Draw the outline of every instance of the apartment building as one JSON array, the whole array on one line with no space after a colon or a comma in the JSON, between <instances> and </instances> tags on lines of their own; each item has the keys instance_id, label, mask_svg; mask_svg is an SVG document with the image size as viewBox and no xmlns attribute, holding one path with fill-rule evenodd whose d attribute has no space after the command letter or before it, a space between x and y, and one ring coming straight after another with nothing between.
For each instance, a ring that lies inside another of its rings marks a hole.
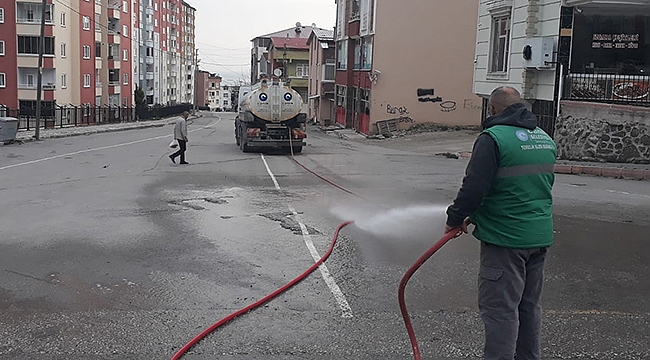
<instances>
[{"instance_id":1,"label":"apartment building","mask_svg":"<svg viewBox=\"0 0 650 360\"><path fill-rule=\"evenodd\" d=\"M481 117L481 100L472 91L472 72L475 58L476 18L473 14L478 14L479 0L463 0L445 1L443 6L439 1L394 0L337 0L337 18L335 36L337 54L336 89L336 122L365 134L373 134L379 131L378 124L395 121L399 127L405 128L417 123L436 123L446 125L479 125Z\"/></svg>"},{"instance_id":2,"label":"apartment building","mask_svg":"<svg viewBox=\"0 0 650 360\"><path fill-rule=\"evenodd\" d=\"M192 102L192 80L181 74L183 42L193 49L194 39L193 8L186 4L191 13L192 22L185 34L186 41L181 41L181 30L184 26L180 0L48 0L46 9L42 104L45 112L60 106L111 106L115 107L134 106L134 87L138 86L146 91L148 104L174 104L180 102ZM42 5L41 0L5 0L0 3L0 107L13 110L20 109L20 115L32 116L36 108L39 42Z\"/></svg>"},{"instance_id":3,"label":"apartment building","mask_svg":"<svg viewBox=\"0 0 650 360\"><path fill-rule=\"evenodd\" d=\"M304 26L297 22L294 27L271 33L259 36L251 40L252 45L251 52L251 83L253 84L257 83L261 74L271 75L273 69L272 68L270 59L269 48L273 38L303 39L306 41L309 37L315 25L309 26ZM297 42L298 40L293 40Z\"/></svg>"},{"instance_id":4,"label":"apartment building","mask_svg":"<svg viewBox=\"0 0 650 360\"><path fill-rule=\"evenodd\" d=\"M304 102L308 102L309 110L308 117L322 125L329 125L335 118L335 110L334 103L335 99L334 84L336 72L336 54L334 38L334 32L330 30L315 28L312 33L307 42L309 49L309 96Z\"/></svg>"},{"instance_id":5,"label":"apartment building","mask_svg":"<svg viewBox=\"0 0 650 360\"><path fill-rule=\"evenodd\" d=\"M194 103L195 99L195 94L194 79L196 70L196 57L195 30L196 9L184 1L182 3L182 29L181 33L182 39L181 50L182 48L181 67L182 71L181 76L181 85L179 89L181 93L179 102L186 103Z\"/></svg>"}]
</instances>

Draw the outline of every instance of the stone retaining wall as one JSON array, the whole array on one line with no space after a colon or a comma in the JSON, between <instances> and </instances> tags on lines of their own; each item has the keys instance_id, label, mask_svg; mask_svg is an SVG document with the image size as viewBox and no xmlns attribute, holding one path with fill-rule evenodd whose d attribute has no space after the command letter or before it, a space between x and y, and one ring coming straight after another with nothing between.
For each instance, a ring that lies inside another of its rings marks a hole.
<instances>
[{"instance_id":1,"label":"stone retaining wall","mask_svg":"<svg viewBox=\"0 0 650 360\"><path fill-rule=\"evenodd\" d=\"M561 105L561 115L557 121L555 135L559 157L566 160L599 161L623 163L650 163L650 108L581 102L563 101Z\"/></svg>"}]
</instances>

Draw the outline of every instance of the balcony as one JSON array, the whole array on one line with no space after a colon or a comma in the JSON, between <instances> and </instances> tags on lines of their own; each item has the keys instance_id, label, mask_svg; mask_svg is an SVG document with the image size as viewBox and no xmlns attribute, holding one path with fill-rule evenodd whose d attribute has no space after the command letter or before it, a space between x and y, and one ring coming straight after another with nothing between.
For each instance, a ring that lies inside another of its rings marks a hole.
<instances>
[{"instance_id":1,"label":"balcony","mask_svg":"<svg viewBox=\"0 0 650 360\"><path fill-rule=\"evenodd\" d=\"M146 56L145 59L145 63L149 65L155 64L154 63L154 57L152 56Z\"/></svg>"},{"instance_id":2,"label":"balcony","mask_svg":"<svg viewBox=\"0 0 650 360\"><path fill-rule=\"evenodd\" d=\"M152 72L147 72L146 77L147 80L152 80L156 77L154 77L154 73Z\"/></svg>"},{"instance_id":3,"label":"balcony","mask_svg":"<svg viewBox=\"0 0 650 360\"><path fill-rule=\"evenodd\" d=\"M18 89L25 90L37 90L38 68L30 68L18 67ZM42 90L56 90L56 69L43 69L42 84Z\"/></svg>"},{"instance_id":4,"label":"balcony","mask_svg":"<svg viewBox=\"0 0 650 360\"><path fill-rule=\"evenodd\" d=\"M154 44L153 40L145 40L144 45L149 48L153 48Z\"/></svg>"},{"instance_id":5,"label":"balcony","mask_svg":"<svg viewBox=\"0 0 650 360\"><path fill-rule=\"evenodd\" d=\"M121 1L117 0L109 0L108 3L108 8L111 9L120 9L121 5Z\"/></svg>"},{"instance_id":6,"label":"balcony","mask_svg":"<svg viewBox=\"0 0 650 360\"><path fill-rule=\"evenodd\" d=\"M17 12L16 17L16 22L20 24L41 24L42 5L39 3L30 3L16 2L16 9ZM54 25L53 16L53 5L48 3L46 10L46 14L45 23L48 25Z\"/></svg>"},{"instance_id":7,"label":"balcony","mask_svg":"<svg viewBox=\"0 0 650 360\"><path fill-rule=\"evenodd\" d=\"M149 87L146 91L146 95L149 96L153 96L154 94L154 90L152 86L150 89Z\"/></svg>"}]
</instances>

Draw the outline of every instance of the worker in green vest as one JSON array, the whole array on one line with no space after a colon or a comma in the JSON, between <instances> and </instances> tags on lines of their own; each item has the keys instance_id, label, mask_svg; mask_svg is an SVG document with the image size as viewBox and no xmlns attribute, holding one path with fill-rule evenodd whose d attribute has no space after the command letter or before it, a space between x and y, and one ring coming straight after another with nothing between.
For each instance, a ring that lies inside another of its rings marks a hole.
<instances>
[{"instance_id":1,"label":"worker in green vest","mask_svg":"<svg viewBox=\"0 0 650 360\"><path fill-rule=\"evenodd\" d=\"M469 224L475 225L473 235L481 242L478 298L479 312L485 326L484 360L541 360L541 300L544 262L547 250L553 243L552 192L554 180L554 167L557 151L554 140L538 127L536 116L525 107L517 90L510 87L499 87L492 93L489 102L489 117L482 123L483 131L476 141L463 183L456 199L447 211L446 232L456 231L460 227L465 234Z\"/></svg>"}]
</instances>

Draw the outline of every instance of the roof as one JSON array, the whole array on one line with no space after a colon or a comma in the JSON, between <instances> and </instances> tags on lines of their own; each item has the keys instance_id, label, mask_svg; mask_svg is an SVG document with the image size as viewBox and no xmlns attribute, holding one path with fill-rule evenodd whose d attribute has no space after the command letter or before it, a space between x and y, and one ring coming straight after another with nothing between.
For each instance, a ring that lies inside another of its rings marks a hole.
<instances>
[{"instance_id":1,"label":"roof","mask_svg":"<svg viewBox=\"0 0 650 360\"><path fill-rule=\"evenodd\" d=\"M286 45L287 49L302 50L308 50L307 38L297 38L275 37L271 37L271 42L276 49L281 49Z\"/></svg>"},{"instance_id":2,"label":"roof","mask_svg":"<svg viewBox=\"0 0 650 360\"><path fill-rule=\"evenodd\" d=\"M315 38L322 42L334 42L334 31L320 28L314 28L307 42L307 46L311 44L313 38Z\"/></svg>"},{"instance_id":3,"label":"roof","mask_svg":"<svg viewBox=\"0 0 650 360\"><path fill-rule=\"evenodd\" d=\"M324 41L333 41L334 39L334 31L332 30L323 29L319 28L314 28L312 32L319 40Z\"/></svg>"},{"instance_id":4,"label":"roof","mask_svg":"<svg viewBox=\"0 0 650 360\"><path fill-rule=\"evenodd\" d=\"M187 7L191 8L192 10L196 11L196 8L195 8L188 3L184 1L183 0L182 4Z\"/></svg>"},{"instance_id":5,"label":"roof","mask_svg":"<svg viewBox=\"0 0 650 360\"><path fill-rule=\"evenodd\" d=\"M297 27L295 26L290 28L275 32L264 35L258 36L251 40L252 41L256 39L260 38L287 37L287 33L290 38L303 38L307 39L311 34L312 30L312 26L301 26L299 32L296 32Z\"/></svg>"}]
</instances>

